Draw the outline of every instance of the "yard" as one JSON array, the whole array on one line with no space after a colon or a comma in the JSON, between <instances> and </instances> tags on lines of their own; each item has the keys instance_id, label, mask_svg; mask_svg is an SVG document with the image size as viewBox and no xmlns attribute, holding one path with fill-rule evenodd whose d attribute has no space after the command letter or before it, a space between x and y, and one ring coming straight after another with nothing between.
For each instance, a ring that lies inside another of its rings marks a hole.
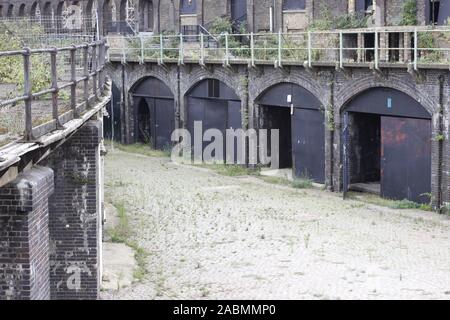
<instances>
[{"instance_id":1,"label":"yard","mask_svg":"<svg viewBox=\"0 0 450 320\"><path fill-rule=\"evenodd\" d=\"M117 290L102 290L102 299L450 299L450 218L433 213L414 209L398 210L358 200L342 200L340 195L302 185L293 186L277 181L266 181L255 175L227 176L206 168L177 165L160 154L137 154L117 150L109 152L105 162L106 200L121 210L120 224L109 232L114 242L125 242L135 250L138 268L135 272L135 283ZM103 263L108 268L108 260Z\"/></svg>"}]
</instances>

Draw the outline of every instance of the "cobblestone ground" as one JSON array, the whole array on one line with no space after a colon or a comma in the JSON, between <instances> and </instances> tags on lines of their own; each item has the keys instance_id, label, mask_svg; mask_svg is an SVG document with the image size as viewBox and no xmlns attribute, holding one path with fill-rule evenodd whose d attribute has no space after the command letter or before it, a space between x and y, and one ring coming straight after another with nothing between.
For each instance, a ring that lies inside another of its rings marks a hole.
<instances>
[{"instance_id":1,"label":"cobblestone ground","mask_svg":"<svg viewBox=\"0 0 450 320\"><path fill-rule=\"evenodd\" d=\"M133 239L148 252L148 274L144 281L118 291L101 292L104 299L450 299L450 218L414 210L399 211L367 204L353 200L343 201L338 195L319 190L303 190L265 183L255 177L236 178L220 176L208 170L171 164L168 159L153 158L116 151L109 154L106 160L106 197L114 202L124 201L134 233Z\"/></svg>"}]
</instances>

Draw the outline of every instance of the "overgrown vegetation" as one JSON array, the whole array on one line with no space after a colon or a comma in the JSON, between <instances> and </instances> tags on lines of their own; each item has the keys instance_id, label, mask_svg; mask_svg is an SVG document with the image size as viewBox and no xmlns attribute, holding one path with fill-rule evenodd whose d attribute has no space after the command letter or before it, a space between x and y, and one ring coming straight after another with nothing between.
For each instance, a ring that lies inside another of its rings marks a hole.
<instances>
[{"instance_id":1,"label":"overgrown vegetation","mask_svg":"<svg viewBox=\"0 0 450 320\"><path fill-rule=\"evenodd\" d=\"M151 157L170 157L170 153L169 149L165 150L157 150L153 148L150 144L135 143L135 144L126 145L116 142L114 142L114 148L124 152L139 154ZM104 143L107 147L111 146L111 142L112 141L108 140Z\"/></svg>"},{"instance_id":2,"label":"overgrown vegetation","mask_svg":"<svg viewBox=\"0 0 450 320\"><path fill-rule=\"evenodd\" d=\"M379 196L371 194L367 194L351 192L347 195L350 199L359 200L364 202L394 209L398 209L402 210L409 209L417 209L427 211L432 211L432 208L430 204L421 204L404 199L405 200L396 200L384 199Z\"/></svg>"},{"instance_id":3,"label":"overgrown vegetation","mask_svg":"<svg viewBox=\"0 0 450 320\"><path fill-rule=\"evenodd\" d=\"M23 91L24 78L23 67L23 57L20 55L17 56L7 57L0 58L0 84L15 84L17 89L9 93L8 97L17 96L17 90ZM51 82L50 67L47 59L44 59L42 55L36 54L31 56L31 80L33 93L49 88ZM21 26L19 21L14 25L8 24L8 26L4 23L0 21L0 51L6 51L21 50L25 45L20 38L12 33L15 29L20 30ZM44 33L43 29L37 26L36 26L27 30L29 35L34 34L37 38Z\"/></svg>"},{"instance_id":4,"label":"overgrown vegetation","mask_svg":"<svg viewBox=\"0 0 450 320\"><path fill-rule=\"evenodd\" d=\"M259 176L260 174L260 168L258 167L254 168L250 168L240 165L218 164L203 164L197 166L205 168L212 170L221 175L228 176L236 177L239 176Z\"/></svg>"},{"instance_id":5,"label":"overgrown vegetation","mask_svg":"<svg viewBox=\"0 0 450 320\"><path fill-rule=\"evenodd\" d=\"M364 14L356 13L350 13L342 15L337 16L333 14L327 6L323 5L321 9L321 19L315 19L314 23L310 25L309 30L313 31L316 30L321 30L344 29L363 28L367 27L368 20L370 16L365 16Z\"/></svg>"},{"instance_id":6,"label":"overgrown vegetation","mask_svg":"<svg viewBox=\"0 0 450 320\"><path fill-rule=\"evenodd\" d=\"M308 189L313 187L313 182L311 179L303 178L302 179L296 178L292 183L292 187L298 189Z\"/></svg>"},{"instance_id":7,"label":"overgrown vegetation","mask_svg":"<svg viewBox=\"0 0 450 320\"><path fill-rule=\"evenodd\" d=\"M124 203L117 203L114 205L117 210L119 221L117 225L112 229L106 230L111 239L112 243L121 243L125 244L134 250L135 254L135 259L137 264L137 268L133 271L133 277L138 281L142 281L145 277L147 273L147 261L148 253L135 242L131 240L132 232L129 222L129 219L125 207Z\"/></svg>"},{"instance_id":8,"label":"overgrown vegetation","mask_svg":"<svg viewBox=\"0 0 450 320\"><path fill-rule=\"evenodd\" d=\"M417 17L417 1L415 0L407 0L404 4L402 16L402 18L400 22L400 25L405 26L417 25L418 24Z\"/></svg>"}]
</instances>

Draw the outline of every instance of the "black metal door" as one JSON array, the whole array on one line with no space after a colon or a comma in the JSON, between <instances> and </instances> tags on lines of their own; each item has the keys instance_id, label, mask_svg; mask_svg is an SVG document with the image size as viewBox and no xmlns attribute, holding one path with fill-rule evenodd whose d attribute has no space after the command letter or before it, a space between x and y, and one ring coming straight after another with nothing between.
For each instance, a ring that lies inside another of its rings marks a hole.
<instances>
[{"instance_id":1,"label":"black metal door","mask_svg":"<svg viewBox=\"0 0 450 320\"><path fill-rule=\"evenodd\" d=\"M430 200L428 195L431 191L431 120L391 117L381 117L381 137L382 141L381 162L381 195L386 198L398 200L407 199L419 203L428 203Z\"/></svg>"},{"instance_id":2,"label":"black metal door","mask_svg":"<svg viewBox=\"0 0 450 320\"><path fill-rule=\"evenodd\" d=\"M191 134L192 146L194 146L194 140L200 141L200 138L203 142L203 137L194 137L194 122L201 121L202 123L202 135L209 129L219 129L225 138L227 126L228 110L228 101L224 100L205 99L189 97L188 100L188 129ZM206 146L212 142L204 141L203 143L202 152ZM225 147L225 140L224 145Z\"/></svg>"},{"instance_id":3,"label":"black metal door","mask_svg":"<svg viewBox=\"0 0 450 320\"><path fill-rule=\"evenodd\" d=\"M175 128L174 109L174 105L173 100L165 99L154 99L154 117L155 121L154 126L154 137L155 148L162 150L168 148L171 144L171 135Z\"/></svg>"},{"instance_id":4,"label":"black metal door","mask_svg":"<svg viewBox=\"0 0 450 320\"><path fill-rule=\"evenodd\" d=\"M295 177L306 177L318 183L324 183L325 179L325 143L324 120L324 114L318 110L306 109L301 109L295 108L292 117L292 152Z\"/></svg>"},{"instance_id":5,"label":"black metal door","mask_svg":"<svg viewBox=\"0 0 450 320\"><path fill-rule=\"evenodd\" d=\"M242 126L241 105L241 101L228 101L228 112L227 119L228 117L227 129L237 130L241 128ZM244 161L247 159L238 159L238 142L235 138L234 145L234 157L231 156L231 154L226 154L227 163L237 164L239 160Z\"/></svg>"}]
</instances>

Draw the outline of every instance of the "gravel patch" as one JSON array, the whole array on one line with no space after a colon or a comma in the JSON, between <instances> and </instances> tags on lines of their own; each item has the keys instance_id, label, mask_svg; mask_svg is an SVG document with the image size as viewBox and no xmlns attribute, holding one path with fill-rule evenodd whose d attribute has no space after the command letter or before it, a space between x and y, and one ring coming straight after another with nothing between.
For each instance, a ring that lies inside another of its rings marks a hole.
<instances>
[{"instance_id":1,"label":"gravel patch","mask_svg":"<svg viewBox=\"0 0 450 320\"><path fill-rule=\"evenodd\" d=\"M106 200L125 203L133 231L132 240L148 252L148 273L145 280L116 292L101 292L104 299L450 299L450 219L433 213L414 210L401 211L367 204L354 200L343 201L339 195L319 190L300 190L284 186L268 184L255 177L224 177L205 169L172 164L167 158L155 158L115 151L106 157Z\"/></svg>"}]
</instances>

